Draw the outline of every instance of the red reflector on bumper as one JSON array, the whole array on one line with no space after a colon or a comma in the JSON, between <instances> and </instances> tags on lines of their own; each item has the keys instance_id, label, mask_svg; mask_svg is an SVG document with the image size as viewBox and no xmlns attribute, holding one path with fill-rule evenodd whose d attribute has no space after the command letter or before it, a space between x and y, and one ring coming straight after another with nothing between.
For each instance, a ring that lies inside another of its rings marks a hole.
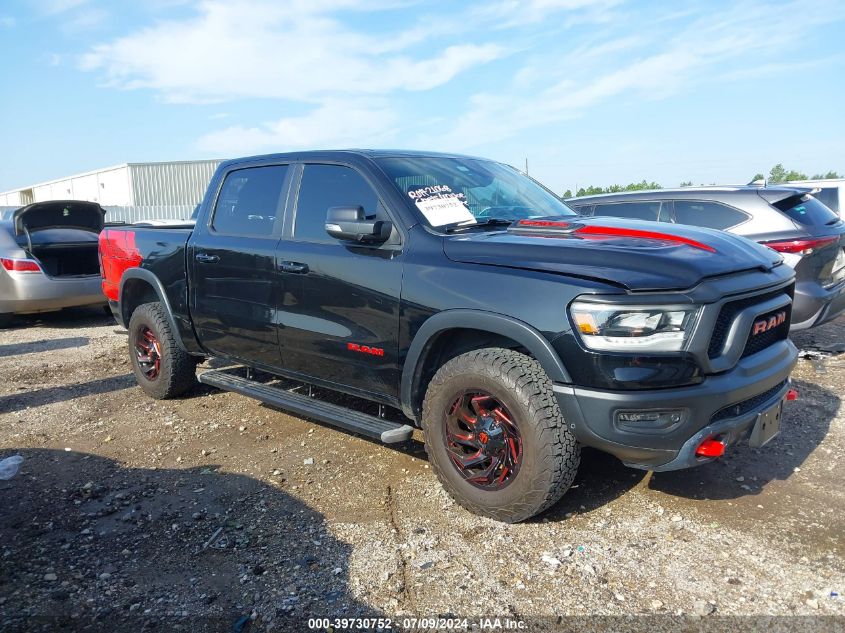
<instances>
[{"instance_id":1,"label":"red reflector on bumper","mask_svg":"<svg viewBox=\"0 0 845 633\"><path fill-rule=\"evenodd\" d=\"M711 439L707 439L700 444L696 450L696 455L700 457L719 457L723 455L725 451L725 444L720 441Z\"/></svg>"},{"instance_id":2,"label":"red reflector on bumper","mask_svg":"<svg viewBox=\"0 0 845 633\"><path fill-rule=\"evenodd\" d=\"M786 395L786 400L789 401L794 401L798 399L799 394L797 390L795 389L789 389Z\"/></svg>"}]
</instances>

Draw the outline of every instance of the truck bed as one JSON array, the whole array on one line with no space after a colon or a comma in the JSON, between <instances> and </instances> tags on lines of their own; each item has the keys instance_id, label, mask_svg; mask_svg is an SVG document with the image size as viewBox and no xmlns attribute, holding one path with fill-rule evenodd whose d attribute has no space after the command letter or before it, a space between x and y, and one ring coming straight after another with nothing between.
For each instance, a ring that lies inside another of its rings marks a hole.
<instances>
[{"instance_id":1,"label":"truck bed","mask_svg":"<svg viewBox=\"0 0 845 633\"><path fill-rule=\"evenodd\" d=\"M185 247L193 229L193 222L180 226L141 226L131 225L107 227L100 233L99 245L103 279L103 292L110 301L118 302L119 298L121 277L128 268L138 267L147 269L155 267L156 275L167 289L174 282L186 292Z\"/></svg>"}]
</instances>

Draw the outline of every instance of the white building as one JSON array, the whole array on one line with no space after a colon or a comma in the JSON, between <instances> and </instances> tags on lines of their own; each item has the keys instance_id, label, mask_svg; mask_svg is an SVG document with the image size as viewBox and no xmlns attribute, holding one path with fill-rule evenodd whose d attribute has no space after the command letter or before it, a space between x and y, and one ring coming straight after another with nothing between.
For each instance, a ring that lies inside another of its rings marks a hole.
<instances>
[{"instance_id":1,"label":"white building","mask_svg":"<svg viewBox=\"0 0 845 633\"><path fill-rule=\"evenodd\" d=\"M786 184L793 184L803 186L807 186L820 189L813 195L820 201L843 217L845 217L845 178L834 178L832 179L824 179L791 181Z\"/></svg>"},{"instance_id":2,"label":"white building","mask_svg":"<svg viewBox=\"0 0 845 633\"><path fill-rule=\"evenodd\" d=\"M215 170L222 161L218 160L143 163L128 163L32 185L0 193L0 206L22 206L36 202L52 200L84 200L97 202L108 210L107 220L137 221L143 219L174 218L187 218L196 204L200 202Z\"/></svg>"}]
</instances>

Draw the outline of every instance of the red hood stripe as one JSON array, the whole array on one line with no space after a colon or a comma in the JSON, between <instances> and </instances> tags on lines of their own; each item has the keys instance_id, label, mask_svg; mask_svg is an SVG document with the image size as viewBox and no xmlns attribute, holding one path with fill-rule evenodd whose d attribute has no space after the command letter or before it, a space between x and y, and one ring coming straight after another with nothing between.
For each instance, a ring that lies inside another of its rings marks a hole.
<instances>
[{"instance_id":1,"label":"red hood stripe","mask_svg":"<svg viewBox=\"0 0 845 633\"><path fill-rule=\"evenodd\" d=\"M690 246L696 248L710 252L716 252L715 249L703 243L691 239L676 235L644 230L626 228L590 225L586 225L577 229L574 233L578 235L589 235L615 237L624 237L661 240L682 243Z\"/></svg>"}]
</instances>

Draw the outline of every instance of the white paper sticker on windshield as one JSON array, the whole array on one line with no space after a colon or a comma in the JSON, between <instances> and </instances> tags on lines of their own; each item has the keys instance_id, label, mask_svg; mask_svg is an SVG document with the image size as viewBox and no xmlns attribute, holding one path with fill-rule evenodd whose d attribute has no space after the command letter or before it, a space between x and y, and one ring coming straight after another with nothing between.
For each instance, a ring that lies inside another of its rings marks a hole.
<instances>
[{"instance_id":1,"label":"white paper sticker on windshield","mask_svg":"<svg viewBox=\"0 0 845 633\"><path fill-rule=\"evenodd\" d=\"M435 227L453 223L474 222L475 218L466 206L464 193L453 193L448 186L440 185L423 187L407 193L413 199L417 207L424 215L430 224Z\"/></svg>"}]
</instances>

